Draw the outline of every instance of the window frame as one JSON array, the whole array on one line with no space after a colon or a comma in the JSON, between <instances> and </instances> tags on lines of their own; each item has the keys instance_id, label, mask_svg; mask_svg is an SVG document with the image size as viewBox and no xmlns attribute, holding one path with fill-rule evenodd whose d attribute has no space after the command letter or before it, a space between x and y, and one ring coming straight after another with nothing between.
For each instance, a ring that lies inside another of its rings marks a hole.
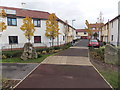
<instances>
[{"instance_id":1,"label":"window frame","mask_svg":"<svg viewBox=\"0 0 120 90\"><path fill-rule=\"evenodd\" d=\"M84 32L84 35L88 34L86 33L88 32Z\"/></svg>"},{"instance_id":2,"label":"window frame","mask_svg":"<svg viewBox=\"0 0 120 90\"><path fill-rule=\"evenodd\" d=\"M8 36L9 42L9 44L18 44L18 36ZM10 37L16 37L17 42L10 42Z\"/></svg>"},{"instance_id":3,"label":"window frame","mask_svg":"<svg viewBox=\"0 0 120 90\"><path fill-rule=\"evenodd\" d=\"M35 27L41 27L41 20L39 19L33 19L34 28ZM37 25L34 24L34 21L37 21ZM38 22L40 22L40 26L39 23Z\"/></svg>"},{"instance_id":4,"label":"window frame","mask_svg":"<svg viewBox=\"0 0 120 90\"><path fill-rule=\"evenodd\" d=\"M11 17L7 17L7 25L9 26L17 26L17 18ZM14 24L16 25L14 25L12 21L14 18L16 23ZM9 20L10 18L10 22L9 24Z\"/></svg>"},{"instance_id":5,"label":"window frame","mask_svg":"<svg viewBox=\"0 0 120 90\"><path fill-rule=\"evenodd\" d=\"M41 36L34 36L34 43L41 43ZM40 42L35 42L35 37L40 37Z\"/></svg>"},{"instance_id":6,"label":"window frame","mask_svg":"<svg viewBox=\"0 0 120 90\"><path fill-rule=\"evenodd\" d=\"M115 40L114 39L114 35L111 35L111 41Z\"/></svg>"}]
</instances>

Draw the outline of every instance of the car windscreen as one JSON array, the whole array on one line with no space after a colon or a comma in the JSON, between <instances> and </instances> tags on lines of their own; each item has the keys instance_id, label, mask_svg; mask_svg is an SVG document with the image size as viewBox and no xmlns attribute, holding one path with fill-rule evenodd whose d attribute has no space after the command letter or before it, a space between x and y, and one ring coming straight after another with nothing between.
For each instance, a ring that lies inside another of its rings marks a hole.
<instances>
[{"instance_id":1,"label":"car windscreen","mask_svg":"<svg viewBox=\"0 0 120 90\"><path fill-rule=\"evenodd\" d=\"M99 42L96 40L91 40L91 42Z\"/></svg>"}]
</instances>

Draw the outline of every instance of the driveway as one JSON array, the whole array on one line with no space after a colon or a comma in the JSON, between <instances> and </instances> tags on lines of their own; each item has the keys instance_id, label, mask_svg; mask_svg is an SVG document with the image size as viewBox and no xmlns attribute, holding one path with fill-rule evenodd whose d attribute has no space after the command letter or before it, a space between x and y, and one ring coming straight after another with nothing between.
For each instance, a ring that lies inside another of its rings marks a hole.
<instances>
[{"instance_id":1,"label":"driveway","mask_svg":"<svg viewBox=\"0 0 120 90\"><path fill-rule=\"evenodd\" d=\"M49 57L43 61L41 65L34 71L25 79L16 87L16 89L19 88L94 88L94 90L98 90L98 88L100 88L106 90L112 90L105 80L100 76L100 75L95 69L89 60L88 55L88 51L87 42L89 41L85 40L81 40L76 46L70 48L59 53L58 55Z\"/></svg>"}]
</instances>

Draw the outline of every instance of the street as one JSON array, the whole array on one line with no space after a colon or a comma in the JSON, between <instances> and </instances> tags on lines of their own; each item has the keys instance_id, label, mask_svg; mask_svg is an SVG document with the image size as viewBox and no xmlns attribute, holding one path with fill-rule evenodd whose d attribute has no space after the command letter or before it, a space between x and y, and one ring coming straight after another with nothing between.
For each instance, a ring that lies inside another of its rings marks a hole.
<instances>
[{"instance_id":1,"label":"street","mask_svg":"<svg viewBox=\"0 0 120 90\"><path fill-rule=\"evenodd\" d=\"M55 56L51 56L44 60L40 66L34 71L24 80L15 88L104 88L108 90L112 90L108 84L106 82L99 74L92 65L90 61L89 62L88 53L88 47L86 47L87 45L87 40L82 40L74 46L68 49L61 52L57 55Z\"/></svg>"}]
</instances>

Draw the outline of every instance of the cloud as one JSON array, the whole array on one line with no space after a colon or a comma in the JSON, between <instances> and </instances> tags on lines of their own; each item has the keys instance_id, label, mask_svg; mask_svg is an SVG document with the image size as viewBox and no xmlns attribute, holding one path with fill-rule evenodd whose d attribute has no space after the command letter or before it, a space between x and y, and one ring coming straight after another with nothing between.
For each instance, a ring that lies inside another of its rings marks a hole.
<instances>
[{"instance_id":1,"label":"cloud","mask_svg":"<svg viewBox=\"0 0 120 90\"><path fill-rule=\"evenodd\" d=\"M4 6L21 7L21 2L25 2L26 4L26 8L32 9L35 10L46 11L52 13L56 13L56 15L60 18L65 21L65 20L69 20L68 21L70 25L73 19L77 19L76 20L74 23L74 27L77 28L84 28L85 26L85 22L86 18L89 22L91 22L95 23L97 20L97 19L99 16L100 11L104 13L103 14L106 23L108 19L112 20L111 19L117 16L118 10L118 1L120 0L1 0L0 5Z\"/></svg>"}]
</instances>

